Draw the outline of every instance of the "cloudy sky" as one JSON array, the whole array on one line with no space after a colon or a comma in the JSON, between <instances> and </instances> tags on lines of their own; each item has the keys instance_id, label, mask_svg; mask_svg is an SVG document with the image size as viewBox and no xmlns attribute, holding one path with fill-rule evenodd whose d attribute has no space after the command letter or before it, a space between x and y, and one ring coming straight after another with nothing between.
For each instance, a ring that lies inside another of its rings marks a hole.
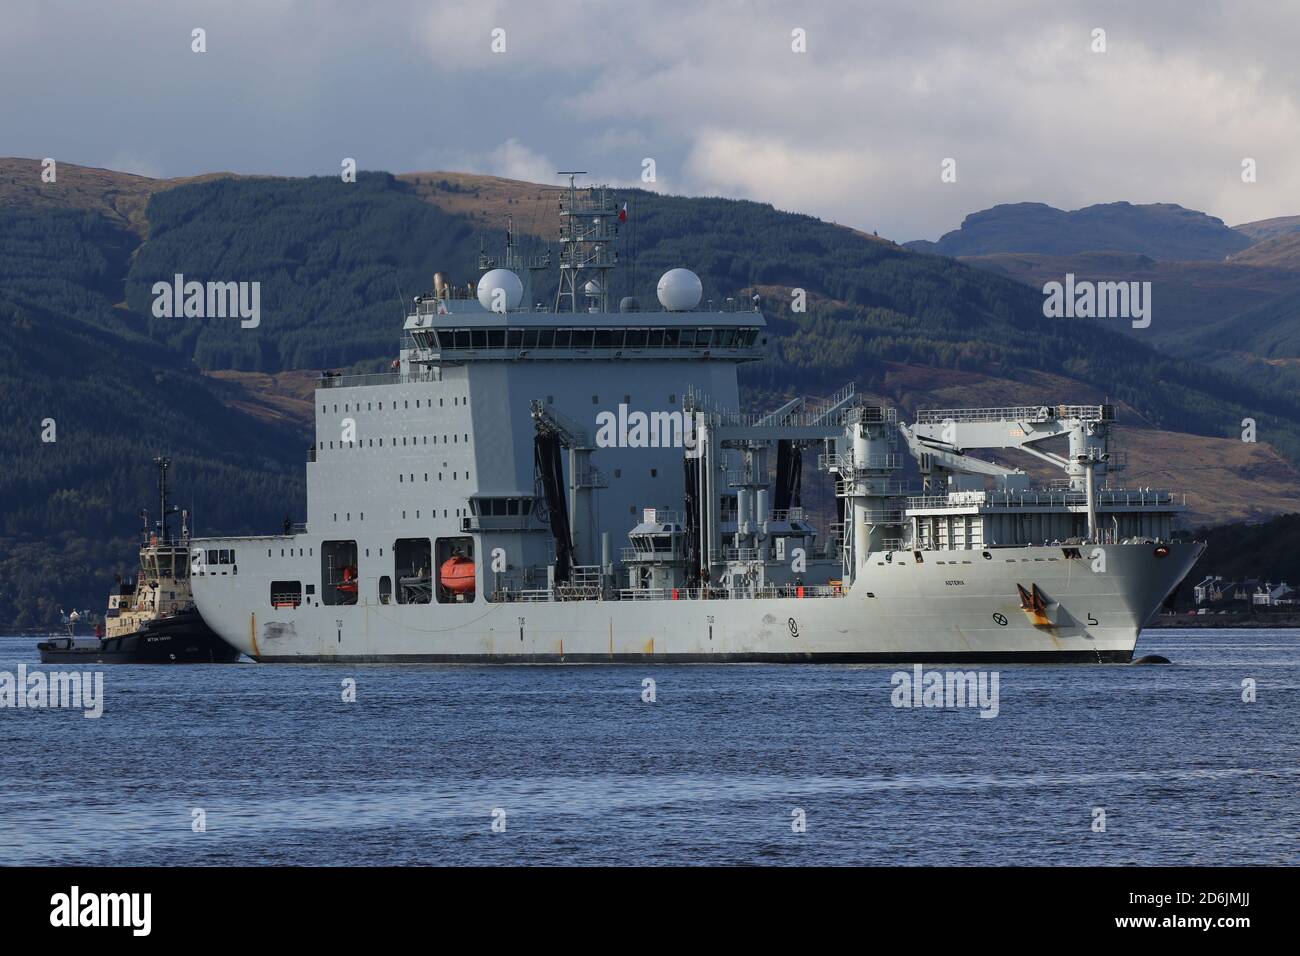
<instances>
[{"instance_id":1,"label":"cloudy sky","mask_svg":"<svg viewBox=\"0 0 1300 956\"><path fill-rule=\"evenodd\" d=\"M218 170L294 175L338 173L342 157L355 157L362 169L475 171L553 183L557 169L580 168L610 183L639 183L643 158L654 158L659 190L757 199L900 239L936 238L972 211L1002 202L1039 201L1066 208L1107 201L1174 202L1236 222L1300 213L1300 6L1291 0L1064 2L1057 0L898 0L894 2L723 0L420 0L220 0L5 0L0 9L0 155L45 157L166 177ZM191 30L206 30L207 53L191 52ZM943 159L956 159L957 182L940 182ZM1244 158L1257 161L1257 183L1241 182ZM1106 52L1093 52L1093 30L1105 29ZM794 30L804 30L807 52L792 51ZM505 52L491 49L497 28L504 30Z\"/></svg>"}]
</instances>

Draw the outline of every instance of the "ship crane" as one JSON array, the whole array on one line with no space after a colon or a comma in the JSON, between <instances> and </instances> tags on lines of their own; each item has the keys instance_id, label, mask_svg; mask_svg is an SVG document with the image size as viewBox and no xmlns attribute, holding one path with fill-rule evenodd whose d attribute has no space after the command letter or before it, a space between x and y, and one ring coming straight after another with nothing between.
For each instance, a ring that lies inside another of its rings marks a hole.
<instances>
[{"instance_id":1,"label":"ship crane","mask_svg":"<svg viewBox=\"0 0 1300 956\"><path fill-rule=\"evenodd\" d=\"M1098 540L1095 488L1098 473L1104 476L1110 459L1109 435L1115 412L1112 405L1061 405L968 409L930 409L919 411L914 424L899 426L929 488L933 478L962 473L1017 479L1025 475L1021 470L1008 468L967 455L967 449L1019 449L1065 471L1072 490L1085 492L1089 541ZM1068 436L1068 452L1064 456L1035 446L1060 436Z\"/></svg>"},{"instance_id":2,"label":"ship crane","mask_svg":"<svg viewBox=\"0 0 1300 956\"><path fill-rule=\"evenodd\" d=\"M557 549L557 580L567 580L569 571L578 558L590 558L594 551L593 537L595 530L594 489L608 486L604 476L590 461L595 445L584 429L541 401L532 400L531 409L536 435L536 464L546 498ZM563 496L564 476L559 461L560 448L568 452L567 504Z\"/></svg>"}]
</instances>

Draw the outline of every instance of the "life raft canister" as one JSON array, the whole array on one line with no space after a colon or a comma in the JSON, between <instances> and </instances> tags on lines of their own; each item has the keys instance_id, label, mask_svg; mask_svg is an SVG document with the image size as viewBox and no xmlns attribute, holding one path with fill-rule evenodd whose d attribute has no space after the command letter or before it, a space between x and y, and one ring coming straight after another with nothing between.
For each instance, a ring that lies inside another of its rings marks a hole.
<instances>
[{"instance_id":1,"label":"life raft canister","mask_svg":"<svg viewBox=\"0 0 1300 956\"><path fill-rule=\"evenodd\" d=\"M475 563L470 559L460 555L456 555L443 562L440 568L439 579L442 586L452 593L464 595L472 594L476 591L475 576Z\"/></svg>"}]
</instances>

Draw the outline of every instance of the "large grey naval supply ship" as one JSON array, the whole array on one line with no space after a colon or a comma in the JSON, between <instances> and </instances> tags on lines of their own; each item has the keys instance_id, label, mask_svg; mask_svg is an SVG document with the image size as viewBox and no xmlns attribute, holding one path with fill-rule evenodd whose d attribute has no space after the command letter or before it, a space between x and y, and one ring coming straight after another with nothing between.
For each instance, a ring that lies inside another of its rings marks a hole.
<instances>
[{"instance_id":1,"label":"large grey naval supply ship","mask_svg":"<svg viewBox=\"0 0 1300 956\"><path fill-rule=\"evenodd\" d=\"M1073 405L923 410L910 422L846 389L826 400L796 399L761 413L740 409L737 368L764 355L767 331L757 303L701 309L701 281L685 268L668 271L658 282L659 311L644 311L628 296L611 312L608 295L622 210L604 187L579 188L572 177L560 200L559 287L553 304L530 303L534 274L550 266L549 258L480 256L481 278L473 286L455 286L439 273L433 292L416 298L392 374L323 377L315 394L316 439L307 460L307 523L280 535L192 540L193 594L202 617L221 637L258 661L564 662L801 661L1128 661L1142 627L1189 571L1204 545L1172 539L1171 522L1182 507L1169 492L1119 487L1111 447L1112 405ZM971 455L971 450L1018 450L1061 469L1059 479L1035 487L1026 472ZM822 516L802 506L804 470L821 472L838 506ZM915 459L919 488L901 480L905 454Z\"/></svg>"}]
</instances>

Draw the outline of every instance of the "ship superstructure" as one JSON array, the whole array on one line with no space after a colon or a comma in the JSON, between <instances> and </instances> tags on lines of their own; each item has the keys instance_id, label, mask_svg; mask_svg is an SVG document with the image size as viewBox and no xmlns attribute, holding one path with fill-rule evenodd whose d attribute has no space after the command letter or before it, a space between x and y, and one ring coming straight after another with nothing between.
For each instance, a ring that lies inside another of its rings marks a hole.
<instances>
[{"instance_id":1,"label":"ship superstructure","mask_svg":"<svg viewBox=\"0 0 1300 956\"><path fill-rule=\"evenodd\" d=\"M608 189L580 189L572 179L560 198L560 289L549 307L532 301L530 276L550 258L481 258L485 274L469 289L437 275L432 293L415 298L391 374L324 377L315 394L315 441L307 460L307 522L288 534L193 541L194 594L203 618L223 637L257 660L566 661L1129 659L1142 625L1188 572L1203 546L1172 539L1171 521L1181 508L1170 493L1118 487L1111 405L1064 405L920 411L909 424L848 386L828 399L796 399L757 414L740 409L737 368L763 357L769 332L756 300L701 309L702 285L687 269L670 270L659 282L660 311L644 311L628 296L610 312L619 209ZM971 455L973 449L1013 451L1059 469L1060 478L1036 485L1026 472ZM804 507L804 478L833 488L834 510L825 515ZM915 460L919 487L906 480L905 456Z\"/></svg>"}]
</instances>

